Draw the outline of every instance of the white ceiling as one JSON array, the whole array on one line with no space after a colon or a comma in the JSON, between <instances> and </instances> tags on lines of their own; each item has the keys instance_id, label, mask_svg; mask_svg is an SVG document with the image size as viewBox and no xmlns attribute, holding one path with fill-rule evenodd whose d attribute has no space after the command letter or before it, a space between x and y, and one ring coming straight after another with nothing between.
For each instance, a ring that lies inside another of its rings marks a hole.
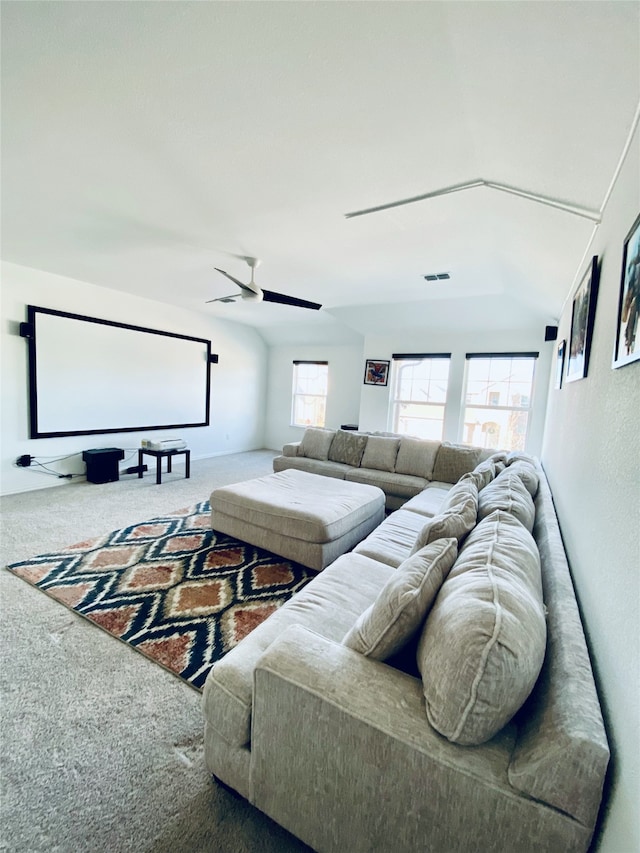
<instances>
[{"instance_id":1,"label":"white ceiling","mask_svg":"<svg viewBox=\"0 0 640 853\"><path fill-rule=\"evenodd\" d=\"M396 327L522 326L530 320L554 321L587 253L594 222L558 209L483 186L352 219L343 214L481 178L596 211L601 208L632 126L640 94L640 4L633 2L231 2L2 2L2 256L6 260L257 326L268 340L338 338ZM267 304L203 304L230 291L228 282L212 269L216 265L247 281L249 269L234 254L260 257L256 280L262 287L323 303L321 313ZM451 281L426 284L423 274L450 271Z\"/></svg>"}]
</instances>

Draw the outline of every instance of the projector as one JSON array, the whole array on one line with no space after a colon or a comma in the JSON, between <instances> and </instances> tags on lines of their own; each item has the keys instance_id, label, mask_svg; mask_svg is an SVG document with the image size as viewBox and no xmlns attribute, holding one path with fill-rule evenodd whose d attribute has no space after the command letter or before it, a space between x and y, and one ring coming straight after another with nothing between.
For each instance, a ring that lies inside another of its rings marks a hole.
<instances>
[{"instance_id":1,"label":"projector","mask_svg":"<svg viewBox=\"0 0 640 853\"><path fill-rule=\"evenodd\" d=\"M160 440L142 439L141 443L141 447L145 449L161 451L162 450L180 450L186 448L186 442L179 438L168 438Z\"/></svg>"}]
</instances>

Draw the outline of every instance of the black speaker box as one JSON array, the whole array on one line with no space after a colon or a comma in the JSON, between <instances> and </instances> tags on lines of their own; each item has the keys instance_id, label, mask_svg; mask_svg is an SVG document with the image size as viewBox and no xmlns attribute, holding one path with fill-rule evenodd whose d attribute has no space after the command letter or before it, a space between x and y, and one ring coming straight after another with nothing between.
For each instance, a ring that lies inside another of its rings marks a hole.
<instances>
[{"instance_id":1,"label":"black speaker box","mask_svg":"<svg viewBox=\"0 0 640 853\"><path fill-rule=\"evenodd\" d=\"M86 464L87 470L86 475L89 482L100 484L119 480L119 473L118 462L124 458L124 450L117 448L102 448L83 451L82 456L83 460Z\"/></svg>"},{"instance_id":2,"label":"black speaker box","mask_svg":"<svg viewBox=\"0 0 640 853\"><path fill-rule=\"evenodd\" d=\"M549 325L545 327L545 336L544 341L556 341L558 334L558 326L553 326Z\"/></svg>"}]
</instances>

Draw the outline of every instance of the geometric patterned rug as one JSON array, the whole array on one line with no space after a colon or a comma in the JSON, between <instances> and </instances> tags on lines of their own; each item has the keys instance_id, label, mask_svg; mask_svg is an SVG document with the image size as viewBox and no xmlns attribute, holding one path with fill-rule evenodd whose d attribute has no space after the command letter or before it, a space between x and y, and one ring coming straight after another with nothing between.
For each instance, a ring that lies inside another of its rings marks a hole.
<instances>
[{"instance_id":1,"label":"geometric patterned rug","mask_svg":"<svg viewBox=\"0 0 640 853\"><path fill-rule=\"evenodd\" d=\"M83 541L56 553L45 554L7 566L9 570L180 677L200 690L212 665L315 575L311 570L211 529L209 501L203 501L198 505L119 530L93 540Z\"/></svg>"}]
</instances>

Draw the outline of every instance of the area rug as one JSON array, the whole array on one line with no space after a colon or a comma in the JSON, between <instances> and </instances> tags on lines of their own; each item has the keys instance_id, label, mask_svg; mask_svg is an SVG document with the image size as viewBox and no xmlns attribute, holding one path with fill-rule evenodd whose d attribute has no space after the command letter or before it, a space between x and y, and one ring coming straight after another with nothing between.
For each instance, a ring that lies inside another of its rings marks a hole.
<instances>
[{"instance_id":1,"label":"area rug","mask_svg":"<svg viewBox=\"0 0 640 853\"><path fill-rule=\"evenodd\" d=\"M177 675L200 690L212 665L311 579L313 571L210 529L210 503L205 502L61 550L9 565L7 569Z\"/></svg>"}]
</instances>

